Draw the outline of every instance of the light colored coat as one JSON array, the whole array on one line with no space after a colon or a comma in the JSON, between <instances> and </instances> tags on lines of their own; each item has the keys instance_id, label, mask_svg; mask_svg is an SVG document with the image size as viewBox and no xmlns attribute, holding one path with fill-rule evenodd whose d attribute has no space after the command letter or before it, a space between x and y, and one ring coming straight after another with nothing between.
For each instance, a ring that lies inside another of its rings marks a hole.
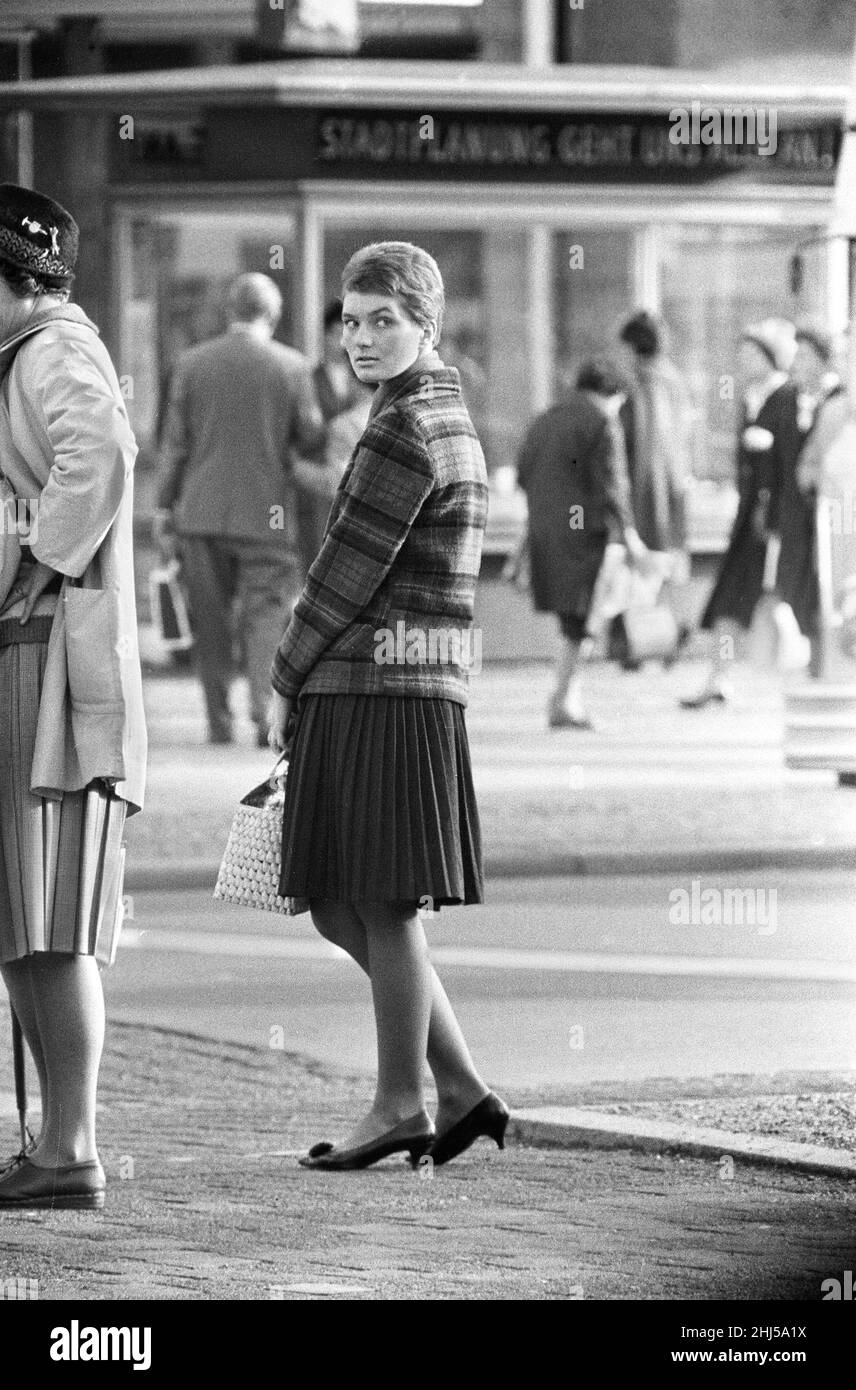
<instances>
[{"instance_id":1,"label":"light colored coat","mask_svg":"<svg viewBox=\"0 0 856 1390\"><path fill-rule=\"evenodd\" d=\"M117 794L128 803L129 815L143 806L147 744L137 634L133 563L133 468L137 451L115 370L95 327L76 305L37 308L25 331L0 347L0 466L19 499L37 499L36 522L29 541L34 558L64 575L50 638L31 776L32 793L51 798L82 789L96 778L115 779ZM45 595L34 612L50 611L51 596Z\"/></svg>"}]
</instances>

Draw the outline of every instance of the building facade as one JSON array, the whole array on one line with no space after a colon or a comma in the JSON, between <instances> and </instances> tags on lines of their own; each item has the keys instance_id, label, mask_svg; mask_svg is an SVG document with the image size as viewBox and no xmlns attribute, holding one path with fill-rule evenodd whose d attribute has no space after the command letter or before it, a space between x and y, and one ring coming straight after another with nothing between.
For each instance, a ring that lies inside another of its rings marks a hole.
<instances>
[{"instance_id":1,"label":"building facade","mask_svg":"<svg viewBox=\"0 0 856 1390\"><path fill-rule=\"evenodd\" d=\"M569 385L582 358L616 348L621 321L640 306L661 313L697 406L693 465L715 515L716 488L732 478L735 342L743 323L769 316L816 317L842 329L850 292L847 244L826 239L847 89L849 4L825 0L794 6L784 0L704 6L697 0L601 0L598 5L501 0L453 6L359 4L362 46L356 56L277 55L259 48L259 14L252 0L198 0L191 12L176 0L150 0L146 7L103 0L7 0L6 72L26 30L32 71L0 86L0 111L6 111L3 178L15 178L22 112L29 113L32 181L73 208L87 235L78 298L102 322L116 356L144 454L154 454L165 384L177 352L220 328L223 286L240 270L262 270L278 279L287 306L280 333L314 357L320 348L322 307L337 292L343 263L360 243L389 236L417 241L438 257L449 293L443 354L459 367L492 474L511 466L527 420ZM739 140L710 126L731 109L743 120ZM797 285L790 267L799 250L804 271ZM673 138L682 112L688 123L682 139Z\"/></svg>"}]
</instances>

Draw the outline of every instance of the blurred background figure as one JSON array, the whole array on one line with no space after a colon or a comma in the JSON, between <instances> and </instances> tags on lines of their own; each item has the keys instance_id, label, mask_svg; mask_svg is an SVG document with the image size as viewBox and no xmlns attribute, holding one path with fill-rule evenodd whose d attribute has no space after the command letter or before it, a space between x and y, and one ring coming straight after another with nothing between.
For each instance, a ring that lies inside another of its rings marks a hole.
<instances>
[{"instance_id":1,"label":"blurred background figure","mask_svg":"<svg viewBox=\"0 0 856 1390\"><path fill-rule=\"evenodd\" d=\"M694 408L684 379L664 351L662 326L651 314L640 310L625 323L618 336L631 352L633 387L620 411L625 434L632 510L640 538L651 551L672 553L671 577L668 589L682 643L688 634L684 594L689 578L687 495L692 469L692 448Z\"/></svg>"},{"instance_id":2,"label":"blurred background figure","mask_svg":"<svg viewBox=\"0 0 856 1390\"><path fill-rule=\"evenodd\" d=\"M342 346L342 300L334 299L327 304L323 315L324 331L323 357L312 370L312 378L319 407L325 423L334 421L366 398L367 392L355 376ZM332 443L332 461L329 449L325 448L325 463L333 465L333 472L320 470L316 462L304 461L294 470L298 487L297 512L301 571L304 578L321 545L330 503L338 478L329 486L343 447L338 432ZM339 476L350 455L349 449ZM354 445L359 437L360 430L354 438Z\"/></svg>"},{"instance_id":3,"label":"blurred background figure","mask_svg":"<svg viewBox=\"0 0 856 1390\"><path fill-rule=\"evenodd\" d=\"M367 425L375 389L354 378L356 393L352 403L329 421L323 455L320 460L296 458L294 462L294 474L303 497L312 499L316 506L317 519L320 523L318 549L322 542L331 503L353 453ZM317 552L317 548L310 559L310 565Z\"/></svg>"},{"instance_id":4,"label":"blurred background figure","mask_svg":"<svg viewBox=\"0 0 856 1390\"><path fill-rule=\"evenodd\" d=\"M635 528L628 482L623 433L617 417L630 385L611 361L601 358L584 363L578 375L576 389L565 399L536 417L527 431L518 458L518 480L527 495L532 598L536 609L557 615L562 641L555 671L555 686L548 708L549 728L591 729L593 725L584 710L578 665L593 593L609 540L623 541L633 562L648 554Z\"/></svg>"},{"instance_id":5,"label":"blurred background figure","mask_svg":"<svg viewBox=\"0 0 856 1390\"><path fill-rule=\"evenodd\" d=\"M714 634L710 662L698 692L680 702L685 708L698 709L714 701L724 702L732 692L725 674L735 657L737 630L747 631L762 591L767 550L769 501L779 467L779 451L793 439L796 419L796 392L788 380L786 369L794 354L793 326L784 321L770 320L746 328L738 345L737 362L742 404L737 443L736 470L739 500L731 535L711 594L699 623L702 630Z\"/></svg>"},{"instance_id":6,"label":"blurred background figure","mask_svg":"<svg viewBox=\"0 0 856 1390\"><path fill-rule=\"evenodd\" d=\"M836 414L844 409L844 388L834 368L834 344L832 336L822 327L806 324L796 329L796 349L790 373L797 395L795 446L785 459L771 507L770 528L780 535L781 549L777 578L777 591L793 612L800 629L812 642L813 668L816 661L819 620L819 592L817 572L815 511L821 449L826 449L842 423Z\"/></svg>"},{"instance_id":7,"label":"blurred background figure","mask_svg":"<svg viewBox=\"0 0 856 1390\"><path fill-rule=\"evenodd\" d=\"M228 292L229 331L182 354L173 376L161 450L162 477L154 526L155 540L167 556L179 549L189 594L197 664L205 696L210 742L223 744L233 740L229 693L233 663L231 612L234 600L240 604L251 709L259 746L266 746L270 663L298 589L296 508L291 473L293 454L312 455L323 447L324 427L305 357L271 338L283 307L280 292L270 278L256 273L238 276Z\"/></svg>"}]
</instances>

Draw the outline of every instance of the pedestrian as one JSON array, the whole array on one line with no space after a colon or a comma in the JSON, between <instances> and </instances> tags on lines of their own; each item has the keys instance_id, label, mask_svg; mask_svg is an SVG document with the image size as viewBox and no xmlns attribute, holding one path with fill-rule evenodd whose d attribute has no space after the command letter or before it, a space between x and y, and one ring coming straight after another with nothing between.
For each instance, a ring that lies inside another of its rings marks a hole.
<instances>
[{"instance_id":1,"label":"pedestrian","mask_svg":"<svg viewBox=\"0 0 856 1390\"><path fill-rule=\"evenodd\" d=\"M834 368L834 343L831 335L819 326L804 324L796 328L796 349L790 373L797 393L797 418L792 447L784 458L771 502L769 528L779 534L781 545L776 585L780 598L791 607L801 632L812 642L812 662L816 664L819 633L819 594L816 547L816 491L817 451L834 425L834 416L843 406L844 388Z\"/></svg>"},{"instance_id":2,"label":"pedestrian","mask_svg":"<svg viewBox=\"0 0 856 1390\"><path fill-rule=\"evenodd\" d=\"M694 409L684 379L664 350L662 326L650 313L639 311L624 324L619 338L630 349L634 385L620 412L625 432L633 514L640 538L652 552L671 552L671 569L668 593L679 631L679 646L683 645L689 634L686 597L690 570L688 539L688 495L692 469Z\"/></svg>"},{"instance_id":3,"label":"pedestrian","mask_svg":"<svg viewBox=\"0 0 856 1390\"><path fill-rule=\"evenodd\" d=\"M340 1145L316 1144L302 1161L308 1167L353 1169L406 1149L414 1162L427 1150L436 1165L455 1157L484 1133L501 1145L509 1111L478 1074L446 994L429 960L420 910L483 899L481 843L465 722L474 594L489 495L483 454L462 399L458 374L437 355L444 304L443 278L431 255L407 242L384 242L364 247L353 255L343 271L343 341L357 377L377 387L368 424L336 495L324 539L273 662L272 744L289 751L280 892L309 899L313 921L320 934L346 950L370 978L377 1031L378 1077L373 1105ZM435 1125L426 1111L424 1084L426 1054L439 1094Z\"/></svg>"},{"instance_id":4,"label":"pedestrian","mask_svg":"<svg viewBox=\"0 0 856 1390\"><path fill-rule=\"evenodd\" d=\"M0 971L38 1072L42 1112L41 1134L0 1176L0 1208L104 1205L105 1177L96 1146L96 1094L104 1034L104 1003L99 967L113 961L121 917L122 835L126 815L142 807L147 741L137 640L132 544L134 440L116 373L95 326L78 306L67 303L80 239L76 222L60 204L31 190L3 184L0 188L0 467L29 524L13 536L5 529L0 544L19 546L18 571L0 609Z\"/></svg>"},{"instance_id":5,"label":"pedestrian","mask_svg":"<svg viewBox=\"0 0 856 1390\"><path fill-rule=\"evenodd\" d=\"M747 632L762 592L769 535L769 504L784 452L791 450L796 420L796 393L786 374L794 351L793 326L781 321L771 320L747 326L738 343L737 364L741 385L741 412L737 438L736 467L738 505L729 541L710 595L700 621L701 630L712 634L711 657L698 691L680 701L683 708L700 709L713 702L726 703L733 691L727 675L737 650L738 632Z\"/></svg>"},{"instance_id":6,"label":"pedestrian","mask_svg":"<svg viewBox=\"0 0 856 1390\"><path fill-rule=\"evenodd\" d=\"M374 390L363 383L357 383L357 394L352 404L328 422L322 461L295 458L294 465L295 476L304 495L311 496L316 502L325 524L331 504L345 471L367 425Z\"/></svg>"},{"instance_id":7,"label":"pedestrian","mask_svg":"<svg viewBox=\"0 0 856 1390\"><path fill-rule=\"evenodd\" d=\"M596 583L609 541L623 542L633 563L643 559L647 551L636 530L630 501L623 433L617 418L629 385L615 365L605 359L593 359L582 364L574 392L538 416L529 427L518 455L518 482L527 495L531 591L535 609L557 615L562 642L555 670L555 682L548 708L549 728L591 729L593 725L583 707L579 660Z\"/></svg>"},{"instance_id":8,"label":"pedestrian","mask_svg":"<svg viewBox=\"0 0 856 1390\"><path fill-rule=\"evenodd\" d=\"M193 347L181 356L174 374L161 451L162 474L154 528L155 540L168 556L179 550L190 603L197 665L205 696L209 741L218 745L233 741L232 713L229 706L233 636L231 613L235 600L239 604L250 697L250 712L259 746L266 746L269 659L298 588L298 541L291 467L294 454L313 455L323 446L324 429L306 361L300 353L271 339L282 312L281 294L269 276L246 273L233 282L228 294L229 329L219 337Z\"/></svg>"},{"instance_id":9,"label":"pedestrian","mask_svg":"<svg viewBox=\"0 0 856 1390\"><path fill-rule=\"evenodd\" d=\"M365 412L365 399L369 394L355 376L342 346L342 301L337 298L329 302L324 311L324 345L322 358L312 370L312 378L321 415L329 428L328 443L334 420L358 406L357 417ZM329 506L329 498L324 490L318 491L303 481L303 474L313 466L310 461L302 472L298 469L298 525L301 549L301 580L305 577L322 543ZM333 448L334 457L341 456L341 447L337 436ZM329 454L325 449L325 463L330 464Z\"/></svg>"}]
</instances>

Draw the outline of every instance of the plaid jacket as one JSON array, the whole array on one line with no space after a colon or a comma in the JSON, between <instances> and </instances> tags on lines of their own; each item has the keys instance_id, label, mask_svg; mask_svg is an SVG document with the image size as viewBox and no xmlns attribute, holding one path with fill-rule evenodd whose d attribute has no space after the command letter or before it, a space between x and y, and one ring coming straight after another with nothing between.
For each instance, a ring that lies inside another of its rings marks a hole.
<instances>
[{"instance_id":1,"label":"plaid jacket","mask_svg":"<svg viewBox=\"0 0 856 1390\"><path fill-rule=\"evenodd\" d=\"M461 395L458 372L433 358L397 383L362 435L334 497L321 550L312 565L272 665L272 684L280 694L294 697L311 693L357 693L444 698L467 704L467 672L477 645L472 634L473 601L487 511L487 480L483 454Z\"/></svg>"}]
</instances>

